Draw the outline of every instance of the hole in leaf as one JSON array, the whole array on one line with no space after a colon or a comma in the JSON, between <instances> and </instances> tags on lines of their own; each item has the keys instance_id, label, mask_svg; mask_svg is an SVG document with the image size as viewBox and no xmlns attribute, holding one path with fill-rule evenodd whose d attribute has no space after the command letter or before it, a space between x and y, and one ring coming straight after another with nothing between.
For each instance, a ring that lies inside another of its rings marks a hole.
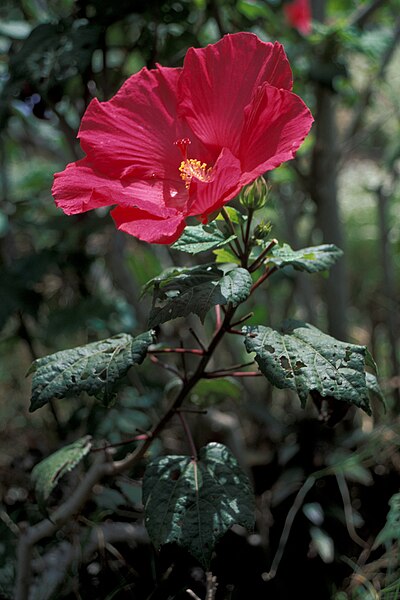
<instances>
[{"instance_id":1,"label":"hole in leaf","mask_svg":"<svg viewBox=\"0 0 400 600\"><path fill-rule=\"evenodd\" d=\"M270 345L266 345L265 348L266 351L270 353L274 353L275 352L275 348Z\"/></svg>"},{"instance_id":2,"label":"hole in leaf","mask_svg":"<svg viewBox=\"0 0 400 600\"><path fill-rule=\"evenodd\" d=\"M289 372L290 372L290 365L289 361L287 357L282 355L280 358L280 363L283 369L284 369Z\"/></svg>"},{"instance_id":3,"label":"hole in leaf","mask_svg":"<svg viewBox=\"0 0 400 600\"><path fill-rule=\"evenodd\" d=\"M297 374L300 370L302 368L307 366L300 360L297 360L295 364L294 371Z\"/></svg>"},{"instance_id":4,"label":"hole in leaf","mask_svg":"<svg viewBox=\"0 0 400 600\"><path fill-rule=\"evenodd\" d=\"M176 470L171 471L170 475L170 479L174 481L177 481L179 478L181 474L180 470L178 469L174 469Z\"/></svg>"}]
</instances>

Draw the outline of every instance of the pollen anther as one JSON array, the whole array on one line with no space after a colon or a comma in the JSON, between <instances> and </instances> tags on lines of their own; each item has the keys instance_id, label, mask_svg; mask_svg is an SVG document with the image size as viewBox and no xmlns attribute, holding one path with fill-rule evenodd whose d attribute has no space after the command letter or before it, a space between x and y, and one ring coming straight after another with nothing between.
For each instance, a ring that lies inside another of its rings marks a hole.
<instances>
[{"instance_id":1,"label":"pollen anther","mask_svg":"<svg viewBox=\"0 0 400 600\"><path fill-rule=\"evenodd\" d=\"M194 178L202 182L209 182L211 178L212 167L207 168L207 165L196 159L187 159L182 161L179 167L180 175L185 183L186 190L189 188L192 180Z\"/></svg>"}]
</instances>

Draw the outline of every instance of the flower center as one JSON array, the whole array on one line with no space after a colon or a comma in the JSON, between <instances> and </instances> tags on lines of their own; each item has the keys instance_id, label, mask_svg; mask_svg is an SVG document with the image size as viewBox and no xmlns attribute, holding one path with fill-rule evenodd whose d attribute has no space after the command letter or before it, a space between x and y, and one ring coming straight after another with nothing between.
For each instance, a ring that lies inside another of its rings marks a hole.
<instances>
[{"instance_id":1,"label":"flower center","mask_svg":"<svg viewBox=\"0 0 400 600\"><path fill-rule=\"evenodd\" d=\"M179 148L182 154L184 160L181 163L179 167L180 175L185 184L186 189L189 189L191 183L193 178L202 182L210 182L212 167L207 167L207 164L195 159L189 159L187 156L187 148L190 143L189 138L184 138L176 141L175 143Z\"/></svg>"}]
</instances>

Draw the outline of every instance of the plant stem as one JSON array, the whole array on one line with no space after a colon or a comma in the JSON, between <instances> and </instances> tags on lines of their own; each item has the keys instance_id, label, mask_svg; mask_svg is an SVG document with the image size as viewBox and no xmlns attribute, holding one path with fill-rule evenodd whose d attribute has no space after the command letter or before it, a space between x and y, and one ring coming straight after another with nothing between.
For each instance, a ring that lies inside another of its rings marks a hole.
<instances>
[{"instance_id":1,"label":"plant stem","mask_svg":"<svg viewBox=\"0 0 400 600\"><path fill-rule=\"evenodd\" d=\"M208 347L205 351L196 369L189 379L185 382L180 391L163 416L152 430L151 437L144 441L142 445L131 454L119 461L113 462L113 467L114 473L118 473L132 467L135 464L144 456L151 444L154 438L158 436L182 404L190 392L199 380L204 377L205 370L216 348L226 333L230 328L230 322L236 309L229 304L225 316L220 328L215 332Z\"/></svg>"},{"instance_id":2,"label":"plant stem","mask_svg":"<svg viewBox=\"0 0 400 600\"><path fill-rule=\"evenodd\" d=\"M198 458L197 452L191 432L186 419L183 413L179 411L177 413L180 420L184 429L186 436L188 440L191 451L192 458L197 462Z\"/></svg>"},{"instance_id":3,"label":"plant stem","mask_svg":"<svg viewBox=\"0 0 400 600\"><path fill-rule=\"evenodd\" d=\"M255 314L252 312L250 312L231 324L232 327L235 327L243 323L252 317Z\"/></svg>"},{"instance_id":4,"label":"plant stem","mask_svg":"<svg viewBox=\"0 0 400 600\"><path fill-rule=\"evenodd\" d=\"M253 284L250 294L252 294L263 282L277 270L277 267L272 267L271 269L267 269L265 273Z\"/></svg>"},{"instance_id":5,"label":"plant stem","mask_svg":"<svg viewBox=\"0 0 400 600\"><path fill-rule=\"evenodd\" d=\"M248 271L253 272L259 268L262 264L263 259L267 256L271 249L277 244L278 244L278 240L277 239L273 239L269 244L261 253L254 262L250 265Z\"/></svg>"},{"instance_id":6,"label":"plant stem","mask_svg":"<svg viewBox=\"0 0 400 600\"><path fill-rule=\"evenodd\" d=\"M222 372L218 372L206 373L204 376L205 378L210 379L214 379L224 377L255 377L262 376L262 373L258 371L251 371L243 372L239 371L227 372L220 371Z\"/></svg>"},{"instance_id":7,"label":"plant stem","mask_svg":"<svg viewBox=\"0 0 400 600\"><path fill-rule=\"evenodd\" d=\"M154 349L150 349L148 350L148 354L169 353L185 354L185 353L198 355L202 355L204 354L204 350L194 349L183 348L179 347L181 348L172 348Z\"/></svg>"},{"instance_id":8,"label":"plant stem","mask_svg":"<svg viewBox=\"0 0 400 600\"><path fill-rule=\"evenodd\" d=\"M221 213L224 219L227 224L232 235L234 235L236 239L233 240L238 252L238 257L241 258L243 257L244 253L241 247L239 242L236 237L236 232L232 222L225 208L224 207L221 209Z\"/></svg>"},{"instance_id":9,"label":"plant stem","mask_svg":"<svg viewBox=\"0 0 400 600\"><path fill-rule=\"evenodd\" d=\"M115 475L130 469L144 458L154 439L158 437L172 418L177 412L183 424L180 408L187 397L199 380L207 376L205 370L216 349L226 333L232 333L243 334L231 328L231 322L236 310L232 304L228 304L224 311L224 317L216 329L207 349L191 329L192 334L202 349L196 352L191 349L180 348L164 350L182 354L186 352L198 355L200 359L195 370L189 378L182 381L182 386L179 392L157 424L153 427L152 431L145 435L142 444L121 460L113 461L107 448L102 453L98 452L96 460L85 475L71 496L51 514L51 521L47 518L32 526L22 529L18 547L18 557L15 600L27 600L29 596L32 567L32 554L35 545L45 538L54 535L60 528L77 514L88 499L94 486L105 477ZM172 367L161 362L150 351L150 359L183 378L178 371ZM271 269L258 280L251 289L251 293L275 270ZM230 374L239 377L255 376L259 373L245 373L238 371ZM233 232L234 228L224 208L222 214ZM238 248L242 257L248 251L246 246L243 253L239 243ZM244 322L242 318L237 323ZM277 567L274 561L273 568Z\"/></svg>"}]
</instances>

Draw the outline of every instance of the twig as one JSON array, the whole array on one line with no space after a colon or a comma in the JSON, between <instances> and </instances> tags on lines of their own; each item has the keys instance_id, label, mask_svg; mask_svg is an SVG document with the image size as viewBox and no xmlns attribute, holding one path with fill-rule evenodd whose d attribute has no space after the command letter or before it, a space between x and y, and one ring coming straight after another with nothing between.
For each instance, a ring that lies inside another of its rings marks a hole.
<instances>
[{"instance_id":1,"label":"twig","mask_svg":"<svg viewBox=\"0 0 400 600\"><path fill-rule=\"evenodd\" d=\"M192 590L188 588L188 589L185 590L187 594L196 600L201 600Z\"/></svg>"},{"instance_id":2,"label":"twig","mask_svg":"<svg viewBox=\"0 0 400 600\"><path fill-rule=\"evenodd\" d=\"M102 451L106 451L113 448L124 446L133 442L138 441L142 441L147 439L151 436L151 432L147 433L140 434L134 437L124 441L117 443L109 444L96 448L91 449L89 452L94 453Z\"/></svg>"},{"instance_id":3,"label":"twig","mask_svg":"<svg viewBox=\"0 0 400 600\"><path fill-rule=\"evenodd\" d=\"M205 373L203 378L210 379L228 377L255 377L262 376L262 373L258 371L251 371L245 372L236 371L232 372L223 372Z\"/></svg>"},{"instance_id":4,"label":"twig","mask_svg":"<svg viewBox=\"0 0 400 600\"><path fill-rule=\"evenodd\" d=\"M361 28L365 25L367 21L378 8L385 4L386 0L374 0L368 5L364 5L356 10L355 14L349 20L349 25Z\"/></svg>"},{"instance_id":5,"label":"twig","mask_svg":"<svg viewBox=\"0 0 400 600\"><path fill-rule=\"evenodd\" d=\"M202 414L206 415L208 411L204 409L200 409L191 407L181 407L176 409L176 412L191 413Z\"/></svg>"},{"instance_id":6,"label":"twig","mask_svg":"<svg viewBox=\"0 0 400 600\"><path fill-rule=\"evenodd\" d=\"M232 327L235 327L243 323L255 315L254 314L253 312L250 312L238 320L232 323Z\"/></svg>"},{"instance_id":7,"label":"twig","mask_svg":"<svg viewBox=\"0 0 400 600\"><path fill-rule=\"evenodd\" d=\"M286 518L283 531L280 539L278 549L273 559L270 571L264 576L265 580L270 580L275 577L287 543L294 520L303 503L306 496L313 486L316 480L314 476L309 476L300 489Z\"/></svg>"},{"instance_id":8,"label":"twig","mask_svg":"<svg viewBox=\"0 0 400 600\"><path fill-rule=\"evenodd\" d=\"M189 328L189 331L199 345L200 347L203 351L203 354L206 350L206 348L202 342L193 328Z\"/></svg>"},{"instance_id":9,"label":"twig","mask_svg":"<svg viewBox=\"0 0 400 600\"><path fill-rule=\"evenodd\" d=\"M105 475L112 473L112 465L107 459L106 455L102 453L98 456L98 460L94 463L81 481L73 494L57 509L52 514L51 520L45 519L23 531L20 537L17 554L18 569L17 572L15 600L27 600L29 596L29 591L31 576L31 564L33 549L35 545L42 539L53 535L76 514L88 499L92 491L94 485L98 483Z\"/></svg>"},{"instance_id":10,"label":"twig","mask_svg":"<svg viewBox=\"0 0 400 600\"><path fill-rule=\"evenodd\" d=\"M259 268L262 264L263 259L267 256L270 250L277 244L278 244L278 240L274 238L255 260L249 267L248 271L253 272Z\"/></svg>"},{"instance_id":11,"label":"twig","mask_svg":"<svg viewBox=\"0 0 400 600\"><path fill-rule=\"evenodd\" d=\"M215 307L216 319L216 329L220 329L219 328L221 325L221 309L220 305L216 305Z\"/></svg>"},{"instance_id":12,"label":"twig","mask_svg":"<svg viewBox=\"0 0 400 600\"><path fill-rule=\"evenodd\" d=\"M15 600L28 600L32 568L32 555L34 546L42 539L54 535L60 528L77 514L88 499L94 486L106 476L116 475L130 469L145 456L154 439L160 434L179 408L198 381L202 378L206 368L215 350L230 327L230 323L236 308L229 304L220 328L215 332L196 369L190 378L185 382L174 400L148 436L140 446L121 460L112 461L108 451L97 453L97 459L85 475L72 495L59 507L52 513L51 520L45 519L36 524L21 531L17 554L17 571ZM159 360L154 356L150 356L152 360L157 362Z\"/></svg>"},{"instance_id":13,"label":"twig","mask_svg":"<svg viewBox=\"0 0 400 600\"><path fill-rule=\"evenodd\" d=\"M232 222L224 206L221 210L221 213L224 219L227 224L232 235L236 236L236 232ZM239 242L236 237L233 241L237 249L238 254L239 258L242 258L244 254L241 247Z\"/></svg>"},{"instance_id":14,"label":"twig","mask_svg":"<svg viewBox=\"0 0 400 600\"><path fill-rule=\"evenodd\" d=\"M250 296L268 277L270 277L277 269L276 265L273 267L269 269L269 267L266 271L253 285L250 292Z\"/></svg>"},{"instance_id":15,"label":"twig","mask_svg":"<svg viewBox=\"0 0 400 600\"><path fill-rule=\"evenodd\" d=\"M185 379L184 378L180 372L173 366L163 362L153 355L150 355L150 360L154 363L168 371L173 373L183 381Z\"/></svg>"},{"instance_id":16,"label":"twig","mask_svg":"<svg viewBox=\"0 0 400 600\"><path fill-rule=\"evenodd\" d=\"M187 380L188 373L187 368L185 356L185 352L181 353L180 352L182 368L183 376L183 381L186 382ZM183 349L183 344L181 340L180 345L181 343L181 348L179 349Z\"/></svg>"},{"instance_id":17,"label":"twig","mask_svg":"<svg viewBox=\"0 0 400 600\"><path fill-rule=\"evenodd\" d=\"M213 374L215 373L228 372L243 368L254 364L254 360L243 363L237 364L236 364L226 368L218 369L217 369L213 371L209 371L205 374L207 375Z\"/></svg>"},{"instance_id":18,"label":"twig","mask_svg":"<svg viewBox=\"0 0 400 600\"><path fill-rule=\"evenodd\" d=\"M186 354L184 353L191 354L202 355L204 354L204 350L194 349L185 348L179 347L181 348L171 348L153 349L149 349L148 352L150 354L169 353Z\"/></svg>"},{"instance_id":19,"label":"twig","mask_svg":"<svg viewBox=\"0 0 400 600\"><path fill-rule=\"evenodd\" d=\"M192 435L186 419L184 415L181 411L178 411L177 413L185 432L190 448L192 457L196 462L198 459L197 450L194 443L193 437Z\"/></svg>"},{"instance_id":20,"label":"twig","mask_svg":"<svg viewBox=\"0 0 400 600\"><path fill-rule=\"evenodd\" d=\"M246 334L239 330L238 330L231 328L227 330L227 333L236 335L245 336Z\"/></svg>"},{"instance_id":21,"label":"twig","mask_svg":"<svg viewBox=\"0 0 400 600\"><path fill-rule=\"evenodd\" d=\"M213 575L209 570L206 574L207 587L205 600L215 600L218 585L216 576Z\"/></svg>"},{"instance_id":22,"label":"twig","mask_svg":"<svg viewBox=\"0 0 400 600\"><path fill-rule=\"evenodd\" d=\"M369 547L369 544L359 537L355 529L354 522L353 513L350 496L347 484L343 474L340 470L335 473L340 493L342 497L345 517L346 527L350 537L355 543L365 549Z\"/></svg>"}]
</instances>

